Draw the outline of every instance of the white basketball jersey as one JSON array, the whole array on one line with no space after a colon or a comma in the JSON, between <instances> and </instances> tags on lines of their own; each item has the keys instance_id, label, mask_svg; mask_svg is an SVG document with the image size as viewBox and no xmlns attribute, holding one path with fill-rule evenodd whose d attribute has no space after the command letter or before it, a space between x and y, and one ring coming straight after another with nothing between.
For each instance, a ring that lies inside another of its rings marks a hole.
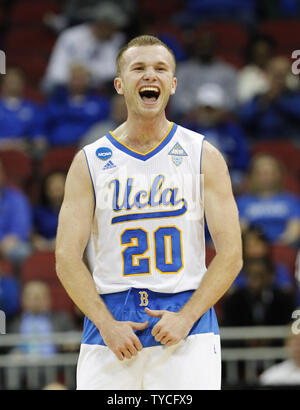
<instances>
[{"instance_id":1,"label":"white basketball jersey","mask_svg":"<svg viewBox=\"0 0 300 410\"><path fill-rule=\"evenodd\" d=\"M131 149L118 140L111 132L83 148L85 153L95 193L95 211L93 227L91 235L95 254L94 259L93 277L99 294L113 293L127 290L132 287L148 289L157 292L174 293L198 288L205 271L204 213L202 200L201 159L203 136L172 123L169 131L162 141L149 152L142 154Z\"/></svg>"}]
</instances>

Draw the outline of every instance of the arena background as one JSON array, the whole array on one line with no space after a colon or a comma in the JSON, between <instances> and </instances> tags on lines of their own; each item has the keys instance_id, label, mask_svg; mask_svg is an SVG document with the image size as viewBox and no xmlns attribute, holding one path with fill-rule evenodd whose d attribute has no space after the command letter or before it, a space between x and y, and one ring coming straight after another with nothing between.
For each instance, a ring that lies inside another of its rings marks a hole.
<instances>
[{"instance_id":1,"label":"arena background","mask_svg":"<svg viewBox=\"0 0 300 410\"><path fill-rule=\"evenodd\" d=\"M93 0L7 0L0 3L0 49L5 52L6 73L1 73L0 106L0 242L1 260L0 283L0 389L74 389L76 363L83 317L74 306L56 277L54 251L57 217L62 197L65 175L75 153L85 144L101 136L124 120L126 113L122 99L116 96L112 85L115 51L127 40L139 34L154 34L167 43L177 57L178 91L168 106L168 118L202 133L222 151L229 167L245 236L244 271L216 307L221 329L224 389L277 389L283 386L295 389L300 387L300 353L299 266L297 256L299 247L300 193L300 91L297 59L300 55L300 2L296 0L176 0L172 1L150 0L99 1ZM267 368L286 361L291 372L282 367L273 378L260 378ZM215 254L207 231L207 265ZM94 26L94 40L87 36L86 31L73 29ZM87 251L87 263L92 264L91 255Z\"/></svg>"}]
</instances>

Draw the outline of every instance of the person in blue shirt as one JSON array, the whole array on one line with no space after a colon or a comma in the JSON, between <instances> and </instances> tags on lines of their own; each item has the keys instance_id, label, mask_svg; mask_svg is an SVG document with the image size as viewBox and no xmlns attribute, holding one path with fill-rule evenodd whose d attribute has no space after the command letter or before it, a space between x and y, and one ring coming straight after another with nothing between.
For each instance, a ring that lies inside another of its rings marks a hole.
<instances>
[{"instance_id":1,"label":"person in blue shirt","mask_svg":"<svg viewBox=\"0 0 300 410\"><path fill-rule=\"evenodd\" d=\"M243 230L250 225L258 225L271 243L282 244L295 246L299 244L300 236L300 201L298 196L283 190L283 168L277 159L267 154L259 154L253 157L249 171L247 192L241 195L236 198L240 216L241 225Z\"/></svg>"},{"instance_id":2,"label":"person in blue shirt","mask_svg":"<svg viewBox=\"0 0 300 410\"><path fill-rule=\"evenodd\" d=\"M44 136L42 108L33 102L23 96L26 83L26 79L21 69L17 67L9 67L5 75L1 77L0 115L0 149L17 149L26 150L34 148L41 149L45 146L45 140Z\"/></svg>"},{"instance_id":3,"label":"person in blue shirt","mask_svg":"<svg viewBox=\"0 0 300 410\"><path fill-rule=\"evenodd\" d=\"M12 261L15 265L17 267L19 263L30 254L31 250L30 237L32 228L31 207L27 198L23 192L13 187L7 186L5 183L5 172L2 164L0 161L0 252L2 252L3 256Z\"/></svg>"},{"instance_id":4,"label":"person in blue shirt","mask_svg":"<svg viewBox=\"0 0 300 410\"><path fill-rule=\"evenodd\" d=\"M66 175L63 171L54 171L45 176L41 186L41 200L33 210L33 215L34 233L32 239L33 244L35 248L40 251L49 250L54 250L56 234L58 222L58 215L63 198Z\"/></svg>"},{"instance_id":5,"label":"person in blue shirt","mask_svg":"<svg viewBox=\"0 0 300 410\"><path fill-rule=\"evenodd\" d=\"M19 281L12 275L7 274L4 272L0 271L0 310L4 312L6 319L7 323L19 312L20 306L20 297L21 287Z\"/></svg>"},{"instance_id":6,"label":"person in blue shirt","mask_svg":"<svg viewBox=\"0 0 300 410\"><path fill-rule=\"evenodd\" d=\"M287 83L291 70L291 65L290 60L286 57L278 56L271 59L266 69L267 81L267 90L262 90L262 92L251 99L239 108L239 117L243 126L253 141L264 140L270 140L287 138L290 140L298 140L300 132L300 91L289 89Z\"/></svg>"},{"instance_id":7,"label":"person in blue shirt","mask_svg":"<svg viewBox=\"0 0 300 410\"><path fill-rule=\"evenodd\" d=\"M59 86L49 99L45 107L45 126L49 147L64 146L68 145L77 146L81 138L94 124L106 119L109 115L110 109L109 99L98 94L94 91L90 89L90 75L88 70L82 65L76 64L71 67L69 81L67 87Z\"/></svg>"}]
</instances>

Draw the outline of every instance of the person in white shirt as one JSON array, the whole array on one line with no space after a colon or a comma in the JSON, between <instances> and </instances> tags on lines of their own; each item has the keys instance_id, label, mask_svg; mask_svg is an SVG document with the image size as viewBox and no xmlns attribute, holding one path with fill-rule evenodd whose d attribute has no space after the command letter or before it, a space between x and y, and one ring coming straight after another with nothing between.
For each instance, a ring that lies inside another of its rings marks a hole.
<instances>
[{"instance_id":1,"label":"person in white shirt","mask_svg":"<svg viewBox=\"0 0 300 410\"><path fill-rule=\"evenodd\" d=\"M274 385L280 386L280 385L284 386L300 385L300 328L297 332L293 328L286 341L286 347L288 355L288 359L278 364L272 366L263 372L260 376L259 381L260 385L266 386L270 386Z\"/></svg>"},{"instance_id":2,"label":"person in white shirt","mask_svg":"<svg viewBox=\"0 0 300 410\"><path fill-rule=\"evenodd\" d=\"M127 22L127 17L116 4L103 3L94 9L90 9L90 13L85 14L91 21L68 28L60 34L55 45L48 64L45 77L42 85L45 90L49 92L57 85L63 85L68 82L70 66L75 63L83 63L89 67L94 85L99 86L113 79L115 75L115 60L118 52L125 40L125 36L121 30Z\"/></svg>"}]
</instances>

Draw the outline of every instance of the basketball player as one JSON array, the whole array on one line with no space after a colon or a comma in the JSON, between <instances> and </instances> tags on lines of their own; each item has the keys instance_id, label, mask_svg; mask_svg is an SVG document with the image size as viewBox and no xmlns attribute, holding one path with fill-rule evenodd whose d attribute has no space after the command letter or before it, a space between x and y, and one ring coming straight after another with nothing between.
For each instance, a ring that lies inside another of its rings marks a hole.
<instances>
[{"instance_id":1,"label":"basketball player","mask_svg":"<svg viewBox=\"0 0 300 410\"><path fill-rule=\"evenodd\" d=\"M176 92L175 57L164 43L152 36L139 36L121 50L117 59L117 78L113 81L117 93L124 96L128 111L128 118L124 123L104 137L84 147L76 156L69 170L65 188L65 196L60 212L56 251L58 276L72 299L85 315L83 335L77 370L77 389L221 389L221 363L219 329L213 306L229 287L241 268L241 239L237 208L233 196L227 167L220 153L201 136L166 119L165 109L170 96ZM204 209L208 225L216 250L216 255L207 270L205 266L205 248L203 227ZM83 254L91 234L96 259L92 276L83 261Z\"/></svg>"}]
</instances>

